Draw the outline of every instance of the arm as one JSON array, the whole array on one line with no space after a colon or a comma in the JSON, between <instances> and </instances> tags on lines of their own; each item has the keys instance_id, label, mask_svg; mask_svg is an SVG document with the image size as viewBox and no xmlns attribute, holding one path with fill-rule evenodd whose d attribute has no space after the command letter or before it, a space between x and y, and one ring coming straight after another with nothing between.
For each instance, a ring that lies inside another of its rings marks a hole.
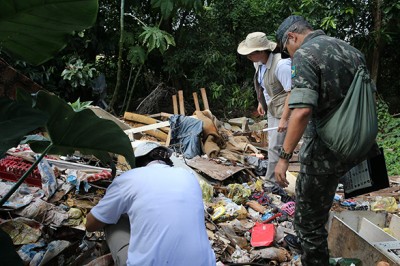
<instances>
[{"instance_id":1,"label":"arm","mask_svg":"<svg viewBox=\"0 0 400 266\"><path fill-rule=\"evenodd\" d=\"M115 224L119 219L121 214L126 212L125 208L126 204L123 193L121 193L122 190L119 182L123 177L122 175L116 179L115 178L109 187L108 187L104 196L91 210L87 215L86 220L86 230L90 232L97 231L101 229L108 224Z\"/></svg>"},{"instance_id":2,"label":"arm","mask_svg":"<svg viewBox=\"0 0 400 266\"><path fill-rule=\"evenodd\" d=\"M95 218L92 214L93 213L89 213L86 218L86 222L85 226L87 231L90 232L98 231L99 230L103 228L106 224L102 222L101 222Z\"/></svg>"},{"instance_id":3,"label":"arm","mask_svg":"<svg viewBox=\"0 0 400 266\"><path fill-rule=\"evenodd\" d=\"M264 116L265 114L265 112L262 107L261 103L258 103L257 111L259 115Z\"/></svg>"},{"instance_id":4,"label":"arm","mask_svg":"<svg viewBox=\"0 0 400 266\"><path fill-rule=\"evenodd\" d=\"M290 120L289 119L288 131L286 135L285 140L283 144L283 149L288 153L292 153L302 136L306 128L310 118L312 114L312 108L296 108L292 110ZM286 172L288 168L289 162L288 160L282 159L280 158L275 168L275 176L278 184L283 187L287 187L289 183L286 178Z\"/></svg>"},{"instance_id":5,"label":"arm","mask_svg":"<svg viewBox=\"0 0 400 266\"><path fill-rule=\"evenodd\" d=\"M288 105L290 93L289 91L285 101L283 112L281 118L279 122L278 129L277 131L279 132L283 132L286 131L288 124L288 122L290 115L291 110L289 109Z\"/></svg>"},{"instance_id":6,"label":"arm","mask_svg":"<svg viewBox=\"0 0 400 266\"><path fill-rule=\"evenodd\" d=\"M290 115L290 110L288 106L291 87L291 60L289 59L283 59L278 62L278 63L277 67L275 71L275 74L277 78L287 93L283 111L278 127L278 132L282 132L286 131L289 117Z\"/></svg>"}]
</instances>

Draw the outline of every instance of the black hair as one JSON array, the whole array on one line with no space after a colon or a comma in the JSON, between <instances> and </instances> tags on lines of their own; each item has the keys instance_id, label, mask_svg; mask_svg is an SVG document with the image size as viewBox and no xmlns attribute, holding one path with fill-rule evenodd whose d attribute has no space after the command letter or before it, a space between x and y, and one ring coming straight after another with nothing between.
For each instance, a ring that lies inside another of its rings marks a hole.
<instances>
[{"instance_id":1,"label":"black hair","mask_svg":"<svg viewBox=\"0 0 400 266\"><path fill-rule=\"evenodd\" d=\"M171 161L169 152L163 148L155 148L147 154L143 156L137 157L136 158L136 165L137 167L141 167L145 166L149 163L157 160L165 162L167 165L172 166L173 166L173 162Z\"/></svg>"}]
</instances>

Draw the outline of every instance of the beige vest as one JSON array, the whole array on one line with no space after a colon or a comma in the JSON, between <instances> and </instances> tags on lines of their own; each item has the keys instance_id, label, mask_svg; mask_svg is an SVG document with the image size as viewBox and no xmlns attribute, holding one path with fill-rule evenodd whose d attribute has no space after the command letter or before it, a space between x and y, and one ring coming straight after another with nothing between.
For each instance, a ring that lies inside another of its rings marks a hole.
<instances>
[{"instance_id":1,"label":"beige vest","mask_svg":"<svg viewBox=\"0 0 400 266\"><path fill-rule=\"evenodd\" d=\"M272 62L270 68L267 67L266 71L263 77L263 82L268 94L272 98L267 106L263 91L263 87L259 84L258 79L258 74L260 70L260 65L255 65L256 71L254 78L254 84L257 95L258 100L261 104L264 110L270 112L272 116L277 118L281 118L283 111L287 93L275 75L275 71L278 63L281 59L281 53L272 54Z\"/></svg>"}]
</instances>

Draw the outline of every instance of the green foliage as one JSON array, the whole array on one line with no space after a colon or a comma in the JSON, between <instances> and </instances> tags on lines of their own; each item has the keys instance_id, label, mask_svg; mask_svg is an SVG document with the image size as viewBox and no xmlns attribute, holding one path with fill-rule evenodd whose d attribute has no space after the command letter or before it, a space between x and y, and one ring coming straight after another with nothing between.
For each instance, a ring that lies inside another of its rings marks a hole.
<instances>
[{"instance_id":1,"label":"green foliage","mask_svg":"<svg viewBox=\"0 0 400 266\"><path fill-rule=\"evenodd\" d=\"M130 48L129 46L127 58L131 64L136 65L143 65L145 62L147 58L147 54L143 47L139 46L131 46Z\"/></svg>"},{"instance_id":2,"label":"green foliage","mask_svg":"<svg viewBox=\"0 0 400 266\"><path fill-rule=\"evenodd\" d=\"M46 67L43 65L39 65L41 66L34 67L24 61L18 60L16 60L14 66L15 68L24 69L24 73L31 79L36 82L40 84L44 84L49 82L51 78L51 77L55 72L56 68L52 65Z\"/></svg>"},{"instance_id":3,"label":"green foliage","mask_svg":"<svg viewBox=\"0 0 400 266\"><path fill-rule=\"evenodd\" d=\"M81 102L79 97L75 102L71 103L68 103L72 108L75 112L78 112L83 110L87 108L91 105L92 101L87 101Z\"/></svg>"},{"instance_id":4,"label":"green foliage","mask_svg":"<svg viewBox=\"0 0 400 266\"><path fill-rule=\"evenodd\" d=\"M47 114L40 110L36 110L31 107L21 103L14 102L7 98L3 97L0 100L0 158L4 155L7 150L13 147L16 147L25 135L34 130L45 125L48 118Z\"/></svg>"},{"instance_id":5,"label":"green foliage","mask_svg":"<svg viewBox=\"0 0 400 266\"><path fill-rule=\"evenodd\" d=\"M378 121L379 131L377 139L379 146L384 149L385 157L388 173L390 175L400 175L400 118L395 118L389 114L389 109L387 103L380 99L378 102Z\"/></svg>"},{"instance_id":6,"label":"green foliage","mask_svg":"<svg viewBox=\"0 0 400 266\"><path fill-rule=\"evenodd\" d=\"M98 8L98 4L97 0L59 0L37 1L28 1L2 0L0 3L0 48L11 55L16 59L22 59L36 65L38 65L50 59L65 46L65 39L68 34L90 27L95 22Z\"/></svg>"},{"instance_id":7,"label":"green foliage","mask_svg":"<svg viewBox=\"0 0 400 266\"><path fill-rule=\"evenodd\" d=\"M182 7L188 9L199 9L202 5L202 1L200 0L151 0L151 4L153 8L155 8L159 9L161 13L164 18L168 18L174 13L173 11L179 9L177 8Z\"/></svg>"},{"instance_id":8,"label":"green foliage","mask_svg":"<svg viewBox=\"0 0 400 266\"><path fill-rule=\"evenodd\" d=\"M212 83L210 86L211 98L214 102L218 102L222 103L217 107L221 109L219 113L222 115L230 117L240 116L247 115L248 110L254 109L255 103L255 96L254 89L250 86L245 87L241 87L235 84L231 86L225 86L220 84Z\"/></svg>"},{"instance_id":9,"label":"green foliage","mask_svg":"<svg viewBox=\"0 0 400 266\"><path fill-rule=\"evenodd\" d=\"M254 93L254 89L250 87L246 88L242 88L237 85L233 85L231 89L231 95L230 99L228 103L228 107L233 110L239 111L243 113L248 110L252 107L254 107L255 100Z\"/></svg>"},{"instance_id":10,"label":"green foliage","mask_svg":"<svg viewBox=\"0 0 400 266\"><path fill-rule=\"evenodd\" d=\"M175 42L173 36L165 31L161 30L157 27L152 27L146 26L144 27L143 28L143 33L138 36L142 39L142 41L143 45L147 47L148 53L150 53L153 49L157 49L162 53L163 53L168 49L170 45L175 46Z\"/></svg>"},{"instance_id":11,"label":"green foliage","mask_svg":"<svg viewBox=\"0 0 400 266\"><path fill-rule=\"evenodd\" d=\"M79 58L75 57L71 57L66 64L66 66L61 75L64 80L68 81L72 88L76 88L80 86L84 87L88 85L93 78L97 73L96 69L93 67L93 64L87 63L87 64L82 60Z\"/></svg>"}]
</instances>

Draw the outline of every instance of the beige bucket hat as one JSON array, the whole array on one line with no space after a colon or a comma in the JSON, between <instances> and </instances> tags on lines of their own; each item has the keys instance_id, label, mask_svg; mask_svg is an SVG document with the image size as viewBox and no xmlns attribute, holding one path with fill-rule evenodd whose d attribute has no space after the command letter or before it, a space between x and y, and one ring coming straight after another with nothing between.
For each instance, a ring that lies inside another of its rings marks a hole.
<instances>
[{"instance_id":1,"label":"beige bucket hat","mask_svg":"<svg viewBox=\"0 0 400 266\"><path fill-rule=\"evenodd\" d=\"M272 51L276 48L277 44L277 43L268 40L266 34L262 32L254 32L247 35L246 39L242 41L239 45L237 49L237 52L242 55L247 55L255 51L260 51L267 50Z\"/></svg>"}]
</instances>

